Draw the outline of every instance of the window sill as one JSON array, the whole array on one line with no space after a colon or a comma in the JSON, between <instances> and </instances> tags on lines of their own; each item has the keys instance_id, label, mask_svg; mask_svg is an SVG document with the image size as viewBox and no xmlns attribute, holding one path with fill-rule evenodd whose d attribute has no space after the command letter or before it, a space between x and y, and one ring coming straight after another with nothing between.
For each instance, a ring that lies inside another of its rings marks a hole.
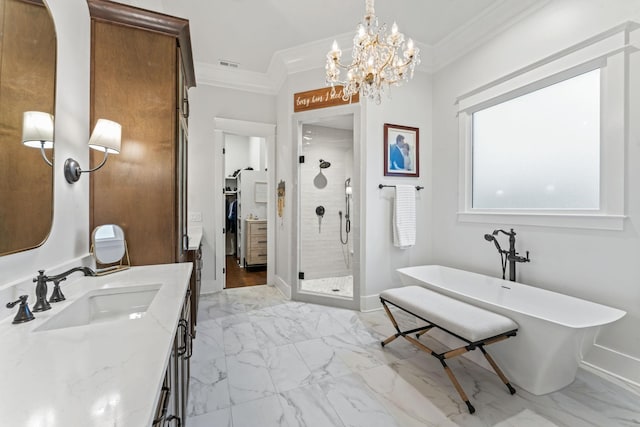
<instances>
[{"instance_id":1,"label":"window sill","mask_svg":"<svg viewBox=\"0 0 640 427\"><path fill-rule=\"evenodd\" d=\"M457 217L459 222L494 224L521 225L525 225L549 227L572 228L606 230L612 230L621 231L624 227L624 220L626 216L620 215L561 213L552 213L542 212L538 213L500 212L488 212L458 212Z\"/></svg>"}]
</instances>

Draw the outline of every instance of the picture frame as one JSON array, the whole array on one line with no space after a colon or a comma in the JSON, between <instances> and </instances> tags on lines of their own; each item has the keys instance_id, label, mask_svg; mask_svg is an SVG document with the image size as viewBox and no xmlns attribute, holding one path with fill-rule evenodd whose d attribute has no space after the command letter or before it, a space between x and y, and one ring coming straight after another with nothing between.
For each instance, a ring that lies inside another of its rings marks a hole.
<instances>
[{"instance_id":1,"label":"picture frame","mask_svg":"<svg viewBox=\"0 0 640 427\"><path fill-rule=\"evenodd\" d=\"M419 128L385 123L384 126L384 176L411 177L419 177ZM401 142L401 146L397 145Z\"/></svg>"},{"instance_id":2,"label":"picture frame","mask_svg":"<svg viewBox=\"0 0 640 427\"><path fill-rule=\"evenodd\" d=\"M255 203L266 203L267 201L267 182L257 181L256 183L255 181L254 192L254 199Z\"/></svg>"}]
</instances>

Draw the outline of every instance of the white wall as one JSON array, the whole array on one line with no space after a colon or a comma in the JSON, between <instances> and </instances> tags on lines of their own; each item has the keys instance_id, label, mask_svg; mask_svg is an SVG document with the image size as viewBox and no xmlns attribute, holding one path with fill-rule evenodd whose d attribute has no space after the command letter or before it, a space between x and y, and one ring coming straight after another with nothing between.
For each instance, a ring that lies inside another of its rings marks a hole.
<instances>
[{"instance_id":1,"label":"white wall","mask_svg":"<svg viewBox=\"0 0 640 427\"><path fill-rule=\"evenodd\" d=\"M431 233L434 244L433 262L496 276L501 274L498 257L494 247L483 239L484 234L496 228L506 228L501 224L474 224L457 222L458 198L458 124L454 102L457 96L614 26L633 17L638 21L640 4L633 0L555 0L513 26L497 37L434 75L433 120L433 225ZM629 122L629 138L626 150L626 212L628 216L623 232L539 227L516 226L518 251L531 251L531 263L518 265L519 281L613 306L628 311L626 317L603 330L597 339L598 348L587 355L587 362L625 377L640 381L640 365L631 357L640 358L640 337L636 331L640 320L640 270L638 262L640 258L640 167L640 122L631 118ZM630 56L629 91L629 118L640 116L640 53Z\"/></svg>"},{"instance_id":2,"label":"white wall","mask_svg":"<svg viewBox=\"0 0 640 427\"><path fill-rule=\"evenodd\" d=\"M225 165L225 177L232 176L235 171L239 169L241 170L250 166L255 168L250 153L250 148L249 137L231 134L227 134L225 137L225 153L224 157Z\"/></svg>"},{"instance_id":3,"label":"white wall","mask_svg":"<svg viewBox=\"0 0 640 427\"><path fill-rule=\"evenodd\" d=\"M216 291L214 280L216 280L215 261L215 215L218 209L223 210L223 206L214 206L214 191L223 191L212 188L215 176L224 166L222 162L222 153L216 153L214 149L214 118L218 117L265 123L275 123L275 97L247 92L204 85L200 85L189 90L191 113L189 121L188 211L202 213L202 223L191 223L203 226L203 252L202 293Z\"/></svg>"},{"instance_id":4,"label":"white wall","mask_svg":"<svg viewBox=\"0 0 640 427\"><path fill-rule=\"evenodd\" d=\"M30 289L34 286L29 280L37 275L37 269L50 270L71 262L77 262L88 253L88 205L89 179L85 175L75 184L68 184L63 175L63 165L66 158L73 157L83 166L88 165L89 111L90 48L90 20L86 0L46 0L54 20L57 38L56 107L55 151L54 172L54 213L51 233L46 241L41 247L28 251L0 257L0 288L24 281Z\"/></svg>"},{"instance_id":5,"label":"white wall","mask_svg":"<svg viewBox=\"0 0 640 427\"><path fill-rule=\"evenodd\" d=\"M430 194L431 190L431 99L432 95L431 78L423 73L416 73L414 79L405 86L391 88L391 99L385 98L380 106L361 100L363 159L358 180L362 194L363 223L355 226L360 227L363 251L358 262L353 262L356 269L360 263L364 263L364 276L360 278L361 308L365 310L379 308L378 294L383 290L398 285L399 279L395 269L414 264L428 262L431 246L430 230L431 216ZM277 181L283 179L288 183L284 218L278 220L276 277L289 287L294 285L292 255L295 246L292 231L292 205L298 201L292 184L293 165L297 151L297 142L292 138L293 93L324 87L324 69L318 69L289 76L278 96L277 149ZM420 127L420 178L385 178L383 174L383 123ZM391 229L392 189L377 189L380 184L408 183L427 187L417 194L418 233L416 246L403 250L393 247Z\"/></svg>"},{"instance_id":6,"label":"white wall","mask_svg":"<svg viewBox=\"0 0 640 427\"><path fill-rule=\"evenodd\" d=\"M402 87L391 89L391 101L385 98L379 106L369 102L366 111L366 155L364 189L365 199L364 206L365 222L362 236L365 246L364 260L366 267L366 276L361 279L361 308L365 310L379 308L378 294L384 290L398 286L400 280L396 269L407 266L424 264L428 262L435 246L431 228L432 214L440 208L431 202L432 163L431 156L432 134L432 86L431 77L422 73L416 73L414 79ZM385 123L416 127L420 129L419 138L420 178L384 177L383 138L383 127ZM408 249L400 249L392 246L392 214L394 191L390 188L379 189L377 184L407 184L424 186L426 188L417 192L416 208L417 228L416 245Z\"/></svg>"},{"instance_id":7,"label":"white wall","mask_svg":"<svg viewBox=\"0 0 640 427\"><path fill-rule=\"evenodd\" d=\"M250 163L255 170L263 171L266 170L267 164L266 143L266 139L264 138L252 136L253 137L249 137L249 153Z\"/></svg>"}]
</instances>

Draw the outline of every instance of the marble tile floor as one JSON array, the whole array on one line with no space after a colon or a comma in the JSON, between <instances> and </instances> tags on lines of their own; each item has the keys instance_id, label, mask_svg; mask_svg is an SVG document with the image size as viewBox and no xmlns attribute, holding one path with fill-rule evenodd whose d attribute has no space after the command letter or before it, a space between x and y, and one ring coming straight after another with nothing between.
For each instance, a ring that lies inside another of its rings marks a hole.
<instances>
[{"instance_id":1,"label":"marble tile floor","mask_svg":"<svg viewBox=\"0 0 640 427\"><path fill-rule=\"evenodd\" d=\"M542 396L534 396L516 387L518 393L512 397L494 374L462 358L452 359L450 365L478 411L470 415L438 362L400 338L383 349L378 342L392 333L393 329L383 311L364 313L286 300L274 287L255 286L248 288L232 289L201 297L197 337L192 358L187 427L377 427L459 426L540 427L587 426L607 427L640 425L640 396L581 369L575 382L561 391ZM414 323L413 319L398 312L398 320L407 327ZM439 352L439 343L422 336Z\"/></svg>"},{"instance_id":2,"label":"marble tile floor","mask_svg":"<svg viewBox=\"0 0 640 427\"><path fill-rule=\"evenodd\" d=\"M347 276L343 276L322 278L301 280L300 286L301 290L306 291L345 297L353 298L353 278L352 274Z\"/></svg>"}]
</instances>

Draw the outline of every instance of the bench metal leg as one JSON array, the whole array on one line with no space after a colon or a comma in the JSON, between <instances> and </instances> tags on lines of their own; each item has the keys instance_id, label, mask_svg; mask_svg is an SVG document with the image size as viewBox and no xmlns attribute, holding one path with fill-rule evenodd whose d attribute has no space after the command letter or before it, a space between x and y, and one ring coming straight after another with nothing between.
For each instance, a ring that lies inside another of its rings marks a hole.
<instances>
[{"instance_id":1,"label":"bench metal leg","mask_svg":"<svg viewBox=\"0 0 640 427\"><path fill-rule=\"evenodd\" d=\"M401 331L397 322L388 307L385 301L381 299L382 304L397 333L389 337L380 343L383 347L401 336L421 350L437 358L441 363L449 379L462 399L466 404L470 414L474 413L475 409L455 376L445 360L459 356L476 348L480 348L483 354L495 372L506 386L511 394L515 394L516 390L511 385L506 377L489 354L485 351L484 346L504 340L511 336L516 335L514 331L495 337L478 342L470 343L468 345L447 351L443 353L437 353L418 340L418 338L437 325L433 324L405 331ZM416 338L409 336L416 331Z\"/></svg>"},{"instance_id":2,"label":"bench metal leg","mask_svg":"<svg viewBox=\"0 0 640 427\"><path fill-rule=\"evenodd\" d=\"M509 381L493 359L487 352L484 348L484 346L479 346L480 349L485 357L496 373L502 381L507 387L511 395L515 394L516 390L512 386Z\"/></svg>"},{"instance_id":3,"label":"bench metal leg","mask_svg":"<svg viewBox=\"0 0 640 427\"><path fill-rule=\"evenodd\" d=\"M420 327L405 331L401 331L398 324L390 311L384 301L381 300L383 307L385 310L387 315L391 321L397 332L397 333L389 337L385 340L381 342L382 348L397 338L401 336L407 338L407 335L416 332L416 338L425 333L433 327L433 325L429 325Z\"/></svg>"},{"instance_id":4,"label":"bench metal leg","mask_svg":"<svg viewBox=\"0 0 640 427\"><path fill-rule=\"evenodd\" d=\"M397 323L395 319L384 301L381 301L384 309L387 315L395 328L397 332L396 334L391 336L385 340L381 342L381 346L383 347L393 341L400 336L401 336L401 332Z\"/></svg>"},{"instance_id":5,"label":"bench metal leg","mask_svg":"<svg viewBox=\"0 0 640 427\"><path fill-rule=\"evenodd\" d=\"M461 385L459 383L457 379L449 367L443 359L440 359L441 363L450 380L453 384L460 396L467 406L470 414L473 414L475 411L475 409L469 400Z\"/></svg>"},{"instance_id":6,"label":"bench metal leg","mask_svg":"<svg viewBox=\"0 0 640 427\"><path fill-rule=\"evenodd\" d=\"M429 327L429 328L422 331L417 333L416 336L416 338L420 338L420 336L421 336L429 331L429 329L431 329L432 326Z\"/></svg>"}]
</instances>

